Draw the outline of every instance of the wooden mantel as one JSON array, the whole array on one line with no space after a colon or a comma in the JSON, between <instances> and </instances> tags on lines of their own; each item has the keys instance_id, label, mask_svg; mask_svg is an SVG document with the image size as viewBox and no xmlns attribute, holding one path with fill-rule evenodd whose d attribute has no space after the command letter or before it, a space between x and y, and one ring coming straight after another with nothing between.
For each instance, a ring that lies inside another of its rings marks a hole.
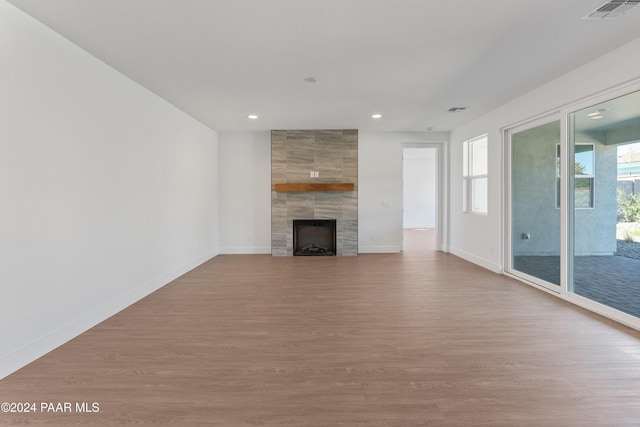
<instances>
[{"instance_id":1,"label":"wooden mantel","mask_svg":"<svg viewBox=\"0 0 640 427\"><path fill-rule=\"evenodd\" d=\"M274 185L274 191L279 192L353 192L355 187L354 183L279 183Z\"/></svg>"}]
</instances>

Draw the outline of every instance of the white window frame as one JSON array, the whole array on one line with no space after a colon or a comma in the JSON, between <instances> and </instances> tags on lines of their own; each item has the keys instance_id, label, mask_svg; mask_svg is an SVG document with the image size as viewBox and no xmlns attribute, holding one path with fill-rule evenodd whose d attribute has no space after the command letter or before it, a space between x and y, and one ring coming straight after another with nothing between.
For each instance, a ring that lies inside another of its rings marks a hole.
<instances>
[{"instance_id":1,"label":"white window frame","mask_svg":"<svg viewBox=\"0 0 640 427\"><path fill-rule=\"evenodd\" d=\"M488 134L484 134L463 142L463 212L482 215L488 215ZM474 196L473 191L474 183L479 180L486 180L487 184L487 189L486 194L487 200L484 200L484 210L478 208L473 204ZM478 173L473 169L474 161L474 150L478 150L480 146L480 142L485 142L486 151L484 154L487 164L483 165L485 173Z\"/></svg>"},{"instance_id":2,"label":"white window frame","mask_svg":"<svg viewBox=\"0 0 640 427\"><path fill-rule=\"evenodd\" d=\"M592 164L592 174L574 174L574 187L576 179L590 179L590 206L577 206L576 209L595 209L595 189L596 181L595 177L596 159L596 147L594 143L589 142L585 143L575 143L576 146L591 146L593 155ZM556 208L560 210L560 196L559 191L561 183L561 177L559 167L559 160L558 155L561 151L560 144L557 144L556 153L556 161L557 165L556 170ZM574 155L574 163L575 161L575 153ZM575 192L575 187L573 191Z\"/></svg>"}]
</instances>

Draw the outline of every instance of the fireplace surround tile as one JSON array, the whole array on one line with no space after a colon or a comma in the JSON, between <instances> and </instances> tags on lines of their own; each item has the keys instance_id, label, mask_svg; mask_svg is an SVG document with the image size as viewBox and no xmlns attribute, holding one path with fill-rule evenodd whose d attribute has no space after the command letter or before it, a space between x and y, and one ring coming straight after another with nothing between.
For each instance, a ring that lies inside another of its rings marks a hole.
<instances>
[{"instance_id":1,"label":"fireplace surround tile","mask_svg":"<svg viewBox=\"0 0 640 427\"><path fill-rule=\"evenodd\" d=\"M357 211L357 182L358 134L357 130L273 130L272 135L272 256L293 256L293 219L336 219L336 243L337 255L357 255L358 251L357 232L358 228ZM279 183L294 183L327 183L348 182L354 184L354 192L300 192L284 193L274 191L274 184ZM320 178L312 178L308 175L310 171L319 171Z\"/></svg>"}]
</instances>

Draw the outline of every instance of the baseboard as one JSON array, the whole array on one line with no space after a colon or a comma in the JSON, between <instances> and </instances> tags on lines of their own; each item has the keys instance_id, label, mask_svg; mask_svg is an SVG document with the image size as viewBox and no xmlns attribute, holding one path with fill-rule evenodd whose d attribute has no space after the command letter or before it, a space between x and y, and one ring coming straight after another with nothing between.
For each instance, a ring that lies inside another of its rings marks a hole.
<instances>
[{"instance_id":1,"label":"baseboard","mask_svg":"<svg viewBox=\"0 0 640 427\"><path fill-rule=\"evenodd\" d=\"M409 223L411 224L403 224L403 229L434 229L436 225L432 224L413 224Z\"/></svg>"},{"instance_id":2,"label":"baseboard","mask_svg":"<svg viewBox=\"0 0 640 427\"><path fill-rule=\"evenodd\" d=\"M267 247L220 247L220 254L271 254L271 246Z\"/></svg>"},{"instance_id":3,"label":"baseboard","mask_svg":"<svg viewBox=\"0 0 640 427\"><path fill-rule=\"evenodd\" d=\"M76 320L61 326L26 345L0 358L0 380L48 353L131 305L207 261L216 256L217 252L213 251L202 255L191 261L112 300L108 301L92 310L79 316Z\"/></svg>"},{"instance_id":4,"label":"baseboard","mask_svg":"<svg viewBox=\"0 0 640 427\"><path fill-rule=\"evenodd\" d=\"M398 246L358 246L358 253L362 254L369 253L397 253L401 252L401 248Z\"/></svg>"},{"instance_id":5,"label":"baseboard","mask_svg":"<svg viewBox=\"0 0 640 427\"><path fill-rule=\"evenodd\" d=\"M454 247L450 247L449 253L457 256L465 260L480 266L496 273L500 274L504 271L502 265L496 263L474 255Z\"/></svg>"}]
</instances>

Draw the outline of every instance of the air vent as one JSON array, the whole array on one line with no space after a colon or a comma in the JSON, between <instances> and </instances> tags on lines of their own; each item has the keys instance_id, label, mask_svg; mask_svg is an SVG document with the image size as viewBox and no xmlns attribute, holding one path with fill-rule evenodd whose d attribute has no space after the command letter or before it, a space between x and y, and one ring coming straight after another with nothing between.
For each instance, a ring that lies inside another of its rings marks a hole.
<instances>
[{"instance_id":1,"label":"air vent","mask_svg":"<svg viewBox=\"0 0 640 427\"><path fill-rule=\"evenodd\" d=\"M460 112L465 110L469 107L452 107L447 110L449 112Z\"/></svg>"},{"instance_id":2,"label":"air vent","mask_svg":"<svg viewBox=\"0 0 640 427\"><path fill-rule=\"evenodd\" d=\"M640 0L609 0L598 8L590 13L590 14L584 17L584 19L611 19L616 18L621 16L627 12L632 8L640 4Z\"/></svg>"}]
</instances>

